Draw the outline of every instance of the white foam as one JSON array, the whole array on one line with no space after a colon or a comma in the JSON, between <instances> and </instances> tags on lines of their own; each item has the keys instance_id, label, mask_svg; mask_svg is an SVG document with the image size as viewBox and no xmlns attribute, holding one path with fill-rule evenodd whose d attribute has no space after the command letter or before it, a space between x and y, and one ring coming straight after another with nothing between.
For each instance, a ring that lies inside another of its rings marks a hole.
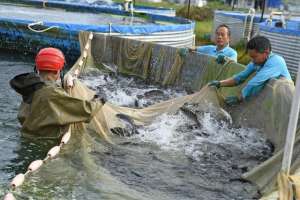
<instances>
[{"instance_id":1,"label":"white foam","mask_svg":"<svg viewBox=\"0 0 300 200\"><path fill-rule=\"evenodd\" d=\"M183 125L187 120L186 116L180 115L170 115L164 114L156 119L152 124L143 128L138 129L138 130L140 134L136 137L139 137L142 141L155 143L163 149L169 150L171 149L178 150L183 143L184 138L183 134L176 131L176 128L181 124Z\"/></svg>"},{"instance_id":2,"label":"white foam","mask_svg":"<svg viewBox=\"0 0 300 200\"><path fill-rule=\"evenodd\" d=\"M166 150L173 150L183 152L196 160L205 153L205 149L198 147L207 142L211 144L222 145L226 144L234 146L242 151L253 151L253 153L260 153L264 145L265 141L259 134L257 130L254 129L242 128L237 129L231 128L224 122L217 122L209 113L205 113L201 121L202 126L201 130L194 130L183 132L178 131L179 127L191 123L191 120L181 113L174 115L167 115L165 114L161 116L150 125L139 129L140 134L136 137L145 142L153 143L159 146L159 148ZM199 134L199 132L205 132L208 136Z\"/></svg>"},{"instance_id":3,"label":"white foam","mask_svg":"<svg viewBox=\"0 0 300 200\"><path fill-rule=\"evenodd\" d=\"M147 92L154 90L161 90L157 87L153 86L148 86L145 88L140 88L132 87L131 84L135 81L131 78L118 77L117 80L105 75L99 75L95 76L88 76L84 77L83 81L86 85L95 90L100 87L104 92L108 101L115 104L123 106L131 106L137 103L141 107L149 103L149 99L139 99L138 96L143 96ZM178 92L174 92L174 90L168 89L163 91L163 93L171 98L172 98L186 94L182 91Z\"/></svg>"},{"instance_id":4,"label":"white foam","mask_svg":"<svg viewBox=\"0 0 300 200\"><path fill-rule=\"evenodd\" d=\"M160 148L167 151L171 150L183 152L188 155L196 159L203 154L205 150L200 146L206 143L221 145L230 145L242 151L253 151L253 153L259 153L265 145L265 140L259 135L258 131L254 129L244 128L235 129L230 127L230 125L224 122L219 122L209 113L204 113L200 121L202 127L197 129L186 129L180 132L180 128L195 124L195 122L190 119L184 114L181 112L176 113L178 114L172 115L164 114L157 118L154 122L147 126L138 129L139 135L135 136L142 141L155 144ZM118 105L133 105L138 98L138 95L142 95L146 92L153 90L160 89L153 86L147 86L147 88L138 88L132 86L133 79L118 77L118 80L102 75L95 76L85 77L84 82L89 86L93 88L101 87L107 97L107 100ZM171 98L184 95L184 92L175 92L169 89L162 91ZM149 103L147 98L138 100L140 104L145 104ZM208 108L210 105L208 102Z\"/></svg>"}]
</instances>

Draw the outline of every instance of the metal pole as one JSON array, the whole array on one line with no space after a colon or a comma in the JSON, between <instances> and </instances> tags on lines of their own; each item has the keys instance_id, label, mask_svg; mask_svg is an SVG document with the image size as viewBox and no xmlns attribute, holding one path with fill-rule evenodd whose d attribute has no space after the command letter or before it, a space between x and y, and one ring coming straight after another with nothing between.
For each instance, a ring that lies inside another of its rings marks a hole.
<instances>
[{"instance_id":1,"label":"metal pole","mask_svg":"<svg viewBox=\"0 0 300 200\"><path fill-rule=\"evenodd\" d=\"M290 167L292 159L293 150L296 132L297 124L299 115L300 101L300 63L299 61L297 76L295 92L293 99L290 113L288 126L284 151L284 153L282 163L282 171L289 175L290 171Z\"/></svg>"},{"instance_id":2,"label":"metal pole","mask_svg":"<svg viewBox=\"0 0 300 200\"><path fill-rule=\"evenodd\" d=\"M188 0L188 5L187 18L190 18L190 6L191 0Z\"/></svg>"},{"instance_id":3,"label":"metal pole","mask_svg":"<svg viewBox=\"0 0 300 200\"><path fill-rule=\"evenodd\" d=\"M231 0L231 2L232 12L234 10L235 0ZM238 1L239 0L237 0L237 1Z\"/></svg>"},{"instance_id":4,"label":"metal pole","mask_svg":"<svg viewBox=\"0 0 300 200\"><path fill-rule=\"evenodd\" d=\"M263 22L264 13L265 11L266 2L267 1L263 0L262 11L261 15L260 22Z\"/></svg>"}]
</instances>

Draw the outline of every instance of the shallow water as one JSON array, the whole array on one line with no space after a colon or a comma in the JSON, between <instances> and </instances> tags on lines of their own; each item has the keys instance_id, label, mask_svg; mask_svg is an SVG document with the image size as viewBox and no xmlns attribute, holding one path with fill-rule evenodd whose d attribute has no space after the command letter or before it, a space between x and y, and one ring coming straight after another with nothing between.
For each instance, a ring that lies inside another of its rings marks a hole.
<instances>
[{"instance_id":1,"label":"shallow water","mask_svg":"<svg viewBox=\"0 0 300 200\"><path fill-rule=\"evenodd\" d=\"M137 127L138 134L131 137L113 137L116 145L105 144L95 137L93 141L101 149L88 153L99 167L96 172L90 172L94 176L89 178L87 170L96 169L82 165L84 158L65 159L69 154L64 153L56 159L46 164L40 172L28 179L24 187L17 191L18 199L100 199L141 199L138 195L144 195L151 199L252 199L257 197L256 187L239 179L241 174L269 156L271 150L256 130L243 128L231 128L226 122L218 122L208 113L204 113L201 120L202 128L197 128L193 122L181 112L174 115L162 115L151 125L144 127ZM23 57L3 53L0 57L0 110L0 132L1 138L0 143L0 190L2 195L6 190L8 183L15 174L26 171L28 164L35 159L44 158L46 152L56 142L44 140L31 140L20 137L19 131L20 127L16 119L18 105L21 99L14 91L9 88L8 81L16 74L33 70L33 62ZM156 86L145 86L143 82L132 79L97 74L90 76L84 77L84 82L97 91L99 95L116 104L131 107L142 107L177 96L181 96L186 93L179 89L163 89ZM107 174L117 181L112 181Z\"/></svg>"}]
</instances>

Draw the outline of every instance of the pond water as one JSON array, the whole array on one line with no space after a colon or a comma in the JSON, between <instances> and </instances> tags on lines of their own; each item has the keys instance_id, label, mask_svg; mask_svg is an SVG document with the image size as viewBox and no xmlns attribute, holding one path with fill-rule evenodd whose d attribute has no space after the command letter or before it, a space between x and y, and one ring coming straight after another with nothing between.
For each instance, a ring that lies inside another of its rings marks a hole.
<instances>
[{"instance_id":1,"label":"pond water","mask_svg":"<svg viewBox=\"0 0 300 200\"><path fill-rule=\"evenodd\" d=\"M258 197L257 188L253 185L240 179L241 174L269 157L271 153L271 149L257 130L245 128L233 128L225 122L216 121L210 113L204 113L200 120L202 127L196 127L193 121L179 110L175 115L162 115L156 119L154 123L144 127L136 127L137 134L130 137L113 136L114 145L106 144L95 137L92 142L101 149L89 153L98 167L85 167L80 161L86 159L77 154L72 159L68 158L68 153L64 153L56 159L46 164L37 174L30 177L24 186L16 191L18 199L170 199L186 200L191 199L254 199ZM7 190L9 181L18 173L25 172L29 163L34 160L43 158L50 147L54 146L58 141L44 140L32 140L21 137L19 132L20 126L17 121L16 116L21 99L9 86L9 80L18 73L32 71L33 65L32 60L23 56L1 53L0 58L0 110L0 153L0 194L4 195ZM98 95L105 97L108 101L119 105L140 108L168 99L187 94L181 89L164 89L157 86L145 85L142 81L131 78L95 73L81 78L87 85L97 91ZM95 170L92 176L86 178L87 170ZM104 172L99 178L96 174ZM109 175L110 179L105 179Z\"/></svg>"},{"instance_id":2,"label":"pond water","mask_svg":"<svg viewBox=\"0 0 300 200\"><path fill-rule=\"evenodd\" d=\"M110 23L115 24L126 25L130 25L153 24L155 23L148 20L143 18L127 16L102 13L97 14L89 13L83 13L67 11L59 9L55 9L51 8L52 9L37 8L25 6L18 5L18 6L6 4L2 4L0 7L0 14L2 18L6 18L22 20L28 20L38 22L38 21L60 23L69 24L92 25L107 25Z\"/></svg>"}]
</instances>

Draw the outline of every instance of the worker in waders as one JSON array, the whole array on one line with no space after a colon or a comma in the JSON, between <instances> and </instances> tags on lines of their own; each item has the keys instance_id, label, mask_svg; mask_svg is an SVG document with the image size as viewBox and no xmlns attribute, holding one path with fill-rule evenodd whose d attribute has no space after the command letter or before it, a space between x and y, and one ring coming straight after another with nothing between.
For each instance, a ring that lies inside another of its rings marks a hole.
<instances>
[{"instance_id":1,"label":"worker in waders","mask_svg":"<svg viewBox=\"0 0 300 200\"><path fill-rule=\"evenodd\" d=\"M11 80L10 83L11 87L18 93L22 95L23 100L19 108L18 119L22 126L21 133L26 134L53 137L58 137L65 132L69 124L79 122L89 122L93 117L101 108L105 102L103 100L99 101L87 101L72 97L62 88L60 75L65 63L65 58L62 52L55 48L44 48L39 51L35 59L37 73L26 73L18 75Z\"/></svg>"}]
</instances>

